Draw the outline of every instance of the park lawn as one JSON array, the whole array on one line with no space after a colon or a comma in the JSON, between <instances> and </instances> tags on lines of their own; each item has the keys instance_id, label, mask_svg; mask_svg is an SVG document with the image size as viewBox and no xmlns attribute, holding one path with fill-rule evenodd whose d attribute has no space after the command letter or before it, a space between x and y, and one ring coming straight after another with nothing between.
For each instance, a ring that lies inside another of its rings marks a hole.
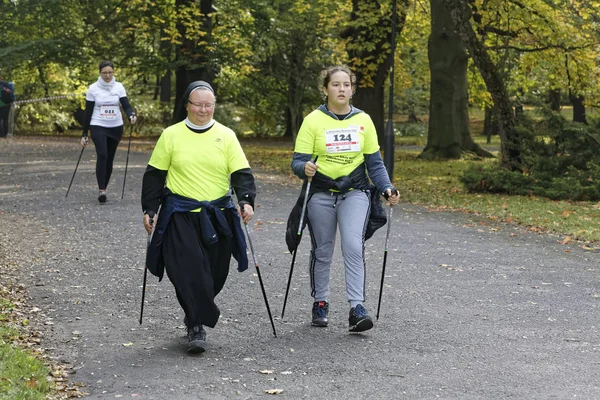
<instances>
[{"instance_id":1,"label":"park lawn","mask_svg":"<svg viewBox=\"0 0 600 400\"><path fill-rule=\"evenodd\" d=\"M15 320L11 315L15 307L8 297L8 293L0 293L0 399L46 399L52 388L48 378L51 369L47 366L22 344L23 340L21 333L15 324Z\"/></svg>"},{"instance_id":2,"label":"park lawn","mask_svg":"<svg viewBox=\"0 0 600 400\"><path fill-rule=\"evenodd\" d=\"M493 194L467 193L459 179L466 167L474 163L492 163L496 160L475 160L469 159L441 161L426 161L416 158L421 150L407 150L397 147L394 165L394 183L398 188L404 201L436 210L459 211L479 215L494 221L517 223L529 229L540 232L549 232L562 236L563 241L579 240L589 242L600 242L600 205L594 202L581 202L555 201L540 197L512 196ZM293 152L290 146L265 146L253 144L245 144L244 149L251 164L291 177L290 162Z\"/></svg>"},{"instance_id":3,"label":"park lawn","mask_svg":"<svg viewBox=\"0 0 600 400\"><path fill-rule=\"evenodd\" d=\"M467 167L474 163L492 163L496 160L475 161L470 159L442 161L425 161L417 159L418 151L399 151L396 157L394 166L395 176L395 183L400 190L404 201L436 209L453 210L476 214L497 221L514 222L539 232L549 232L564 236L567 241L574 239L593 242L600 242L600 205L594 202L580 202L558 201L532 196L512 196L497 194L467 193L460 182L459 178Z\"/></svg>"}]
</instances>

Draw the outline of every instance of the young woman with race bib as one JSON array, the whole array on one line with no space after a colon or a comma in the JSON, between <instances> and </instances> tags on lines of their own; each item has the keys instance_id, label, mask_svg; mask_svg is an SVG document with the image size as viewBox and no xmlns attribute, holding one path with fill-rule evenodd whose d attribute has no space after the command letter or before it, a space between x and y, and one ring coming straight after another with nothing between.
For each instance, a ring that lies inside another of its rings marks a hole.
<instances>
[{"instance_id":1,"label":"young woman with race bib","mask_svg":"<svg viewBox=\"0 0 600 400\"><path fill-rule=\"evenodd\" d=\"M322 71L318 86L325 98L325 103L312 112L304 119L297 137L291 166L294 173L302 179L312 179L305 217L311 237L312 248L309 267L310 271L311 295L314 299L312 311L312 326L328 327L331 264L337 229L339 227L345 271L347 299L350 305L349 328L350 332L361 332L372 328L374 323L364 307L366 271L364 248L373 201L380 202L380 193L394 206L399 200L398 190L391 183L380 154L376 130L369 115L349 103L356 88L356 78L347 66L336 66ZM312 162L317 156L319 161Z\"/></svg>"}]
</instances>

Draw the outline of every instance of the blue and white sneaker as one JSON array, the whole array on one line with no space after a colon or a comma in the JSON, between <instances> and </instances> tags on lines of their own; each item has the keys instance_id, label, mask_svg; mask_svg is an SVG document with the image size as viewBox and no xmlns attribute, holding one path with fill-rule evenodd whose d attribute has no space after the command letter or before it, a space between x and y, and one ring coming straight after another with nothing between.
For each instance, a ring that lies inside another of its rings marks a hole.
<instances>
[{"instance_id":1,"label":"blue and white sneaker","mask_svg":"<svg viewBox=\"0 0 600 400\"><path fill-rule=\"evenodd\" d=\"M351 308L349 315L349 332L362 332L371 329L373 326L373 321L363 306L360 304L355 307Z\"/></svg>"},{"instance_id":2,"label":"blue and white sneaker","mask_svg":"<svg viewBox=\"0 0 600 400\"><path fill-rule=\"evenodd\" d=\"M321 301L319 302L314 302L312 310L312 326L321 327L328 327L328 310L329 306L328 302Z\"/></svg>"}]
</instances>

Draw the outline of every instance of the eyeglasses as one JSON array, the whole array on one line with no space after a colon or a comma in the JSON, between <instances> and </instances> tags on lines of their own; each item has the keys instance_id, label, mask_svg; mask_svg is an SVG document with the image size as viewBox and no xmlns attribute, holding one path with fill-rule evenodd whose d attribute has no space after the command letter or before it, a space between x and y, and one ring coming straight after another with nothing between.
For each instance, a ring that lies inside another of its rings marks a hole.
<instances>
[{"instance_id":1,"label":"eyeglasses","mask_svg":"<svg viewBox=\"0 0 600 400\"><path fill-rule=\"evenodd\" d=\"M212 109L215 105L214 103L209 103L205 104L188 101L189 104L193 104L192 105L201 109L204 108L208 110L208 109Z\"/></svg>"},{"instance_id":2,"label":"eyeglasses","mask_svg":"<svg viewBox=\"0 0 600 400\"><path fill-rule=\"evenodd\" d=\"M109 71L105 72L101 72L101 75L109 76L114 74L114 71Z\"/></svg>"}]
</instances>

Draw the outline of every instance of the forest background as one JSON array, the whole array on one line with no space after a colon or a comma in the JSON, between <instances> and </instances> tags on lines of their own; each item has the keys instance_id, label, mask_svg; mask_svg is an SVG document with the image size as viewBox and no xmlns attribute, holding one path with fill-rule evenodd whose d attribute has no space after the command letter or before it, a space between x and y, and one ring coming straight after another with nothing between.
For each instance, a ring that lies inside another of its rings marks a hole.
<instances>
[{"instance_id":1,"label":"forest background","mask_svg":"<svg viewBox=\"0 0 600 400\"><path fill-rule=\"evenodd\" d=\"M382 144L390 113L395 141L393 176L404 200L439 210L460 210L507 222L516 222L536 231L554 233L565 246L579 239L583 249L596 252L600 234L600 119L597 109L600 104L600 1L588 0L253 0L0 0L0 14L5 25L0 35L0 75L16 85L17 102L13 106L15 135L79 136L86 89L97 79L99 61L110 58L115 64L116 78L124 84L140 121L133 128L134 139L156 138L165 127L182 116L182 95L188 82L200 79L211 82L217 90L216 118L239 134L251 164L288 174L294 139L305 115L322 102L317 89L318 72L331 64L346 63L356 72L359 84L352 103L372 115ZM1 287L0 297L0 346L3 390L23 393L24 398L46 398L49 394L77 397L76 390L64 394L63 374L55 364L51 370L9 343L32 340L13 328L26 323L19 311L21 287ZM391 52L394 10L396 15L395 52ZM51 386L46 378L54 376L58 383Z\"/></svg>"},{"instance_id":2,"label":"forest background","mask_svg":"<svg viewBox=\"0 0 600 400\"><path fill-rule=\"evenodd\" d=\"M600 2L589 0L474 0L386 1L364 0L282 0L260 1L238 0L2 0L1 16L10 23L0 37L0 75L15 83L18 99L15 109L15 134L79 135L86 88L98 77L97 63L108 58L115 63L116 76L125 86L138 115L133 137L154 137L184 113L181 97L189 81L201 79L215 84L218 100L215 118L236 131L241 139L258 138L282 143L283 149L248 149L249 154L260 153L257 162L289 174L288 161L302 118L321 102L316 79L324 67L345 62L356 72L359 84L352 103L372 116L382 145L389 114L396 143L417 146L398 148L392 153L398 162L393 175L408 201L475 212L588 240L600 240L600 231L589 222L597 220L595 202L600 199L599 78ZM549 215L560 215L557 221L522 205L549 201ZM396 32L392 55L392 26Z\"/></svg>"}]
</instances>

